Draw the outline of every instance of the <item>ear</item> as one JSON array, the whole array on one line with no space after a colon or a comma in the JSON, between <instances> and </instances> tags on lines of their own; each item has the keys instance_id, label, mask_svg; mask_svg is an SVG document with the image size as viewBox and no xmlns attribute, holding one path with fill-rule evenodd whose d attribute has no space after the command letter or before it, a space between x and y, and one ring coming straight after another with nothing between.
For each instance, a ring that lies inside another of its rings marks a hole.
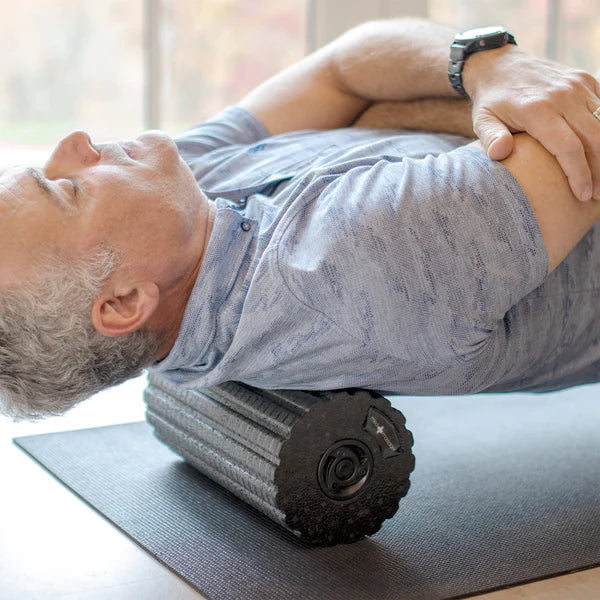
<instances>
[{"instance_id":1,"label":"ear","mask_svg":"<svg viewBox=\"0 0 600 600\"><path fill-rule=\"evenodd\" d=\"M155 282L144 282L120 289L109 288L94 301L91 312L92 323L98 332L109 337L117 337L139 329L148 321L155 311L159 303L160 291Z\"/></svg>"}]
</instances>

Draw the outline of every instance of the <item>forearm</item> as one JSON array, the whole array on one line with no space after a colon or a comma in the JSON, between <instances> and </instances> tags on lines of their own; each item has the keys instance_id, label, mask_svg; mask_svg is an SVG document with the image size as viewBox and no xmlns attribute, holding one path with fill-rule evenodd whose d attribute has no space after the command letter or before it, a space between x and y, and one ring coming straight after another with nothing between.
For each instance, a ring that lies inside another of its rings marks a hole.
<instances>
[{"instance_id":1,"label":"forearm","mask_svg":"<svg viewBox=\"0 0 600 600\"><path fill-rule=\"evenodd\" d=\"M415 126L447 131L440 123L439 115L420 112L431 98L458 98L447 79L447 62L454 31L430 22L406 19L367 23L359 26L265 82L245 97L239 104L257 117L272 135L302 129L326 129L350 126L376 102L423 100L423 103L403 108L418 111L423 124ZM512 132L527 132L540 142L558 161L568 178L569 185L578 198L585 200L600 195L600 120L593 115L600 104L600 85L591 75L545 60L529 56L511 43L503 47L473 54L465 63L463 74L464 88L471 98L473 127L491 159L502 160L513 150ZM459 109L457 131L464 134L464 112Z\"/></svg>"},{"instance_id":2,"label":"forearm","mask_svg":"<svg viewBox=\"0 0 600 600\"><path fill-rule=\"evenodd\" d=\"M349 126L375 101L405 101L430 96L457 97L447 78L448 49L453 38L452 30L426 21L404 19L366 23L347 32L329 44L261 84L241 101L240 105L256 115L272 134L301 129L323 129Z\"/></svg>"},{"instance_id":3,"label":"forearm","mask_svg":"<svg viewBox=\"0 0 600 600\"><path fill-rule=\"evenodd\" d=\"M470 137L475 137L472 124L471 111L471 105L468 100L459 98L427 98L420 100L396 102L392 101L374 102L355 120L352 126L374 128L392 128L452 133Z\"/></svg>"},{"instance_id":4,"label":"forearm","mask_svg":"<svg viewBox=\"0 0 600 600\"><path fill-rule=\"evenodd\" d=\"M340 88L357 97L370 102L411 100L435 96L459 97L449 83L447 74L449 51L455 32L451 29L431 22L415 19L393 20L369 22L348 31L334 42L330 48L331 67Z\"/></svg>"}]
</instances>

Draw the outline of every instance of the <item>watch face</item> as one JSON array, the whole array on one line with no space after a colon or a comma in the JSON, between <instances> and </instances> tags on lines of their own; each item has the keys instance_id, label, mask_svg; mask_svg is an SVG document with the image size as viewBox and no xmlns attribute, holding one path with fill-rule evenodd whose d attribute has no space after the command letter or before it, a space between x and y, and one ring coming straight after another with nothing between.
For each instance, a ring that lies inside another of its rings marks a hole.
<instances>
[{"instance_id":1,"label":"watch face","mask_svg":"<svg viewBox=\"0 0 600 600\"><path fill-rule=\"evenodd\" d=\"M455 39L458 41L475 39L479 37L492 35L500 33L506 33L506 29L501 26L488 26L490 27L485 27L473 29L466 31L461 34L457 35Z\"/></svg>"}]
</instances>

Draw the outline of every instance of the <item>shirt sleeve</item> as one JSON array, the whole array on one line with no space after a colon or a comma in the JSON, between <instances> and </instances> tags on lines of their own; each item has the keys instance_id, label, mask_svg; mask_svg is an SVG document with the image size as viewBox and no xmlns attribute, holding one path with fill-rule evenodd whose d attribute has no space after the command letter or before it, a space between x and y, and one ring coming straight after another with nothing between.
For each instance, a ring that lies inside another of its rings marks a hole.
<instances>
[{"instance_id":1,"label":"shirt sleeve","mask_svg":"<svg viewBox=\"0 0 600 600\"><path fill-rule=\"evenodd\" d=\"M208 121L192 128L176 138L175 141L184 160L191 161L211 151L231 145L251 144L270 135L262 123L256 117L246 110L237 106L229 106Z\"/></svg>"},{"instance_id":2,"label":"shirt sleeve","mask_svg":"<svg viewBox=\"0 0 600 600\"><path fill-rule=\"evenodd\" d=\"M371 167L357 168L331 180L316 198L297 212L279 246L279 262L288 287L304 302L322 312L351 335L407 365L405 372L398 372L398 380L406 378L408 390L413 372L447 366L446 378L432 384L424 393L470 393L490 386L502 371L502 355L512 334L503 317L518 301L542 284L547 275L548 262L542 235L528 200L512 174L500 163L490 160L483 151L467 146L436 156L392 162L383 159Z\"/></svg>"}]
</instances>

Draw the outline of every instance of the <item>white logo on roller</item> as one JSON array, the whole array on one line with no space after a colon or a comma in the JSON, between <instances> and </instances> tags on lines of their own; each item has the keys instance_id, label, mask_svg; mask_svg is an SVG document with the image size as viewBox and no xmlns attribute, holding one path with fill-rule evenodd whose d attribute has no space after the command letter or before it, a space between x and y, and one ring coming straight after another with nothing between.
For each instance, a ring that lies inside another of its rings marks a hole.
<instances>
[{"instance_id":1,"label":"white logo on roller","mask_svg":"<svg viewBox=\"0 0 600 600\"><path fill-rule=\"evenodd\" d=\"M370 417L372 423L376 428L376 434L382 436L386 444L390 450L395 451L397 450L385 432L384 427L379 424L372 414Z\"/></svg>"}]
</instances>

